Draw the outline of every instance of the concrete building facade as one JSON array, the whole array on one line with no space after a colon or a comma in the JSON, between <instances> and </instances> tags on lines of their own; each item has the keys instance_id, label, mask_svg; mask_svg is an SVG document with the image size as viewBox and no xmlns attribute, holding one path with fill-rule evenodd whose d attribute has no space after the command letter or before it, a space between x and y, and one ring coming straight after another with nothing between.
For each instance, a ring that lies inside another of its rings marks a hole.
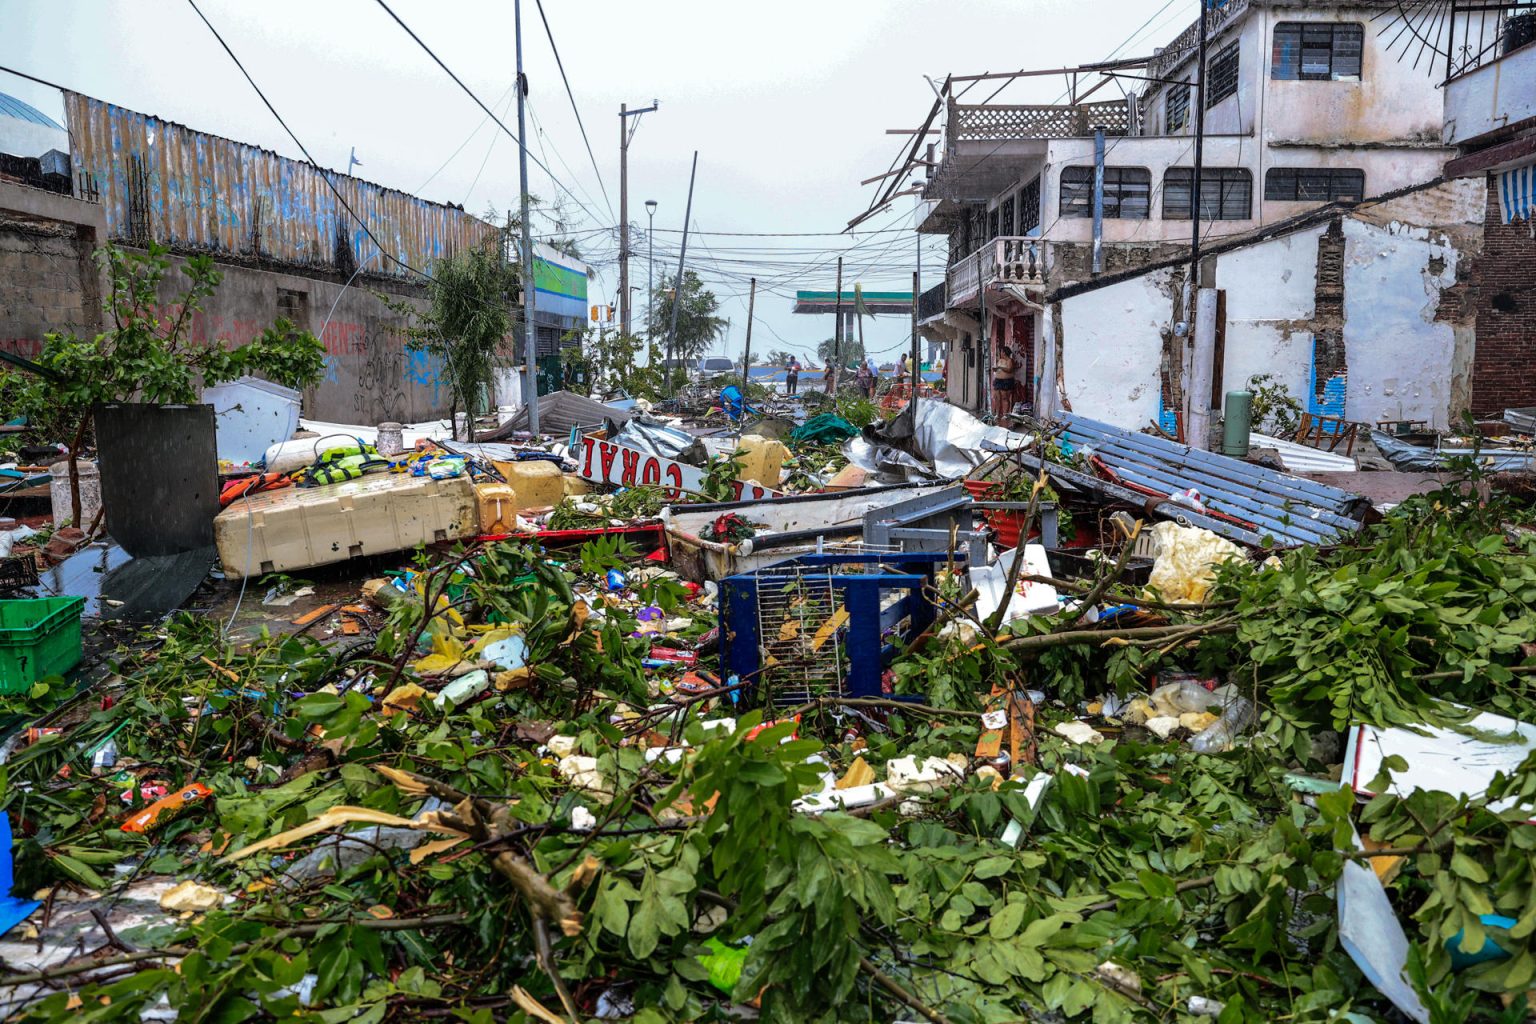
<instances>
[{"instance_id":1,"label":"concrete building facade","mask_svg":"<svg viewBox=\"0 0 1536 1024\"><path fill-rule=\"evenodd\" d=\"M950 344L950 400L975 409L990 406L991 371L1004 344L1022 356L1018 396L1043 412L1064 406L1132 428L1197 426L1223 392L1266 372L1313 412L1364 421L1414 419L1445 427L1466 410L1488 404L1491 380L1514 381L1504 393L1522 392L1520 377L1500 376L1498 333L1491 334L1486 279L1508 280L1523 252L1514 238L1484 240L1487 191L1439 182L1458 141L1448 133L1440 79L1395 50L1382 26L1393 5L1372 0L1229 0L1209 12L1200 215L1202 246L1223 252L1190 281L1199 34L1195 25L1138 67L1115 66L1125 99L1104 101L1081 89L1060 107L944 104L943 149L926 182L919 231L949 236L950 262L940 301L925 295L922 331ZM1206 352L1195 357L1203 317Z\"/></svg>"}]
</instances>

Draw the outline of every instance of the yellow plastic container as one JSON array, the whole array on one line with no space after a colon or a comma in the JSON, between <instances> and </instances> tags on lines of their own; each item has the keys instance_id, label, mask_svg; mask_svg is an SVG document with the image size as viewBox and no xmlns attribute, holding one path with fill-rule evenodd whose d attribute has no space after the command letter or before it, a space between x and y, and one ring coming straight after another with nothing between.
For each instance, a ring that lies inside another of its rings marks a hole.
<instances>
[{"instance_id":1,"label":"yellow plastic container","mask_svg":"<svg viewBox=\"0 0 1536 1024\"><path fill-rule=\"evenodd\" d=\"M479 515L479 529L481 534L503 534L512 532L515 526L517 506L517 494L510 485L499 483L482 483L475 486Z\"/></svg>"},{"instance_id":2,"label":"yellow plastic container","mask_svg":"<svg viewBox=\"0 0 1536 1024\"><path fill-rule=\"evenodd\" d=\"M540 460L521 462L494 462L495 466L515 493L516 509L521 510L526 509L551 507L559 503L565 495L564 476L560 467L552 462Z\"/></svg>"},{"instance_id":3,"label":"yellow plastic container","mask_svg":"<svg viewBox=\"0 0 1536 1024\"><path fill-rule=\"evenodd\" d=\"M737 479L741 481L754 481L767 487L776 489L780 483L782 464L789 456L789 451L782 442L757 435L743 435L737 447L745 452L737 458L740 468Z\"/></svg>"}]
</instances>

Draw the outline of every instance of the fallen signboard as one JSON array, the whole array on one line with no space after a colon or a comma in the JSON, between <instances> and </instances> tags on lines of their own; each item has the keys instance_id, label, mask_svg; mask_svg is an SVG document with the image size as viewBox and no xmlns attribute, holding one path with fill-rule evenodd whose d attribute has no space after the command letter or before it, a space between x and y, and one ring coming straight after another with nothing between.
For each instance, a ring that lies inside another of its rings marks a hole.
<instances>
[{"instance_id":1,"label":"fallen signboard","mask_svg":"<svg viewBox=\"0 0 1536 1024\"><path fill-rule=\"evenodd\" d=\"M675 500L686 492L697 494L702 492L705 477L702 469L593 436L585 436L578 460L578 475L589 481L624 487L650 485L659 486L668 499ZM753 501L782 497L784 493L756 483L732 481L733 499Z\"/></svg>"}]
</instances>

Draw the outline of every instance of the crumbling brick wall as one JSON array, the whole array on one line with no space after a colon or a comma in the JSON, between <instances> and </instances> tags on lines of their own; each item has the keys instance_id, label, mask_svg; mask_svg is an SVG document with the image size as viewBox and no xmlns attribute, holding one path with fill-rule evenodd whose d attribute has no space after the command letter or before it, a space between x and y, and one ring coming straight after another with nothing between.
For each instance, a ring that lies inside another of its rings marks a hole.
<instances>
[{"instance_id":1,"label":"crumbling brick wall","mask_svg":"<svg viewBox=\"0 0 1536 1024\"><path fill-rule=\"evenodd\" d=\"M1484 250L1473 273L1476 297L1476 342L1472 370L1472 410L1477 417L1499 416L1505 408L1536 406L1536 242L1527 223L1503 225L1494 178L1489 179Z\"/></svg>"}]
</instances>

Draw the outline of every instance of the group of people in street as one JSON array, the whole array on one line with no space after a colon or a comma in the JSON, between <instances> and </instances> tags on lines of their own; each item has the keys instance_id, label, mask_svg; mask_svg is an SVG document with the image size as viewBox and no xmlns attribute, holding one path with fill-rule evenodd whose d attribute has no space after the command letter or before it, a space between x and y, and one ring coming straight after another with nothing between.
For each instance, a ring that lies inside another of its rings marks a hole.
<instances>
[{"instance_id":1,"label":"group of people in street","mask_svg":"<svg viewBox=\"0 0 1536 1024\"><path fill-rule=\"evenodd\" d=\"M993 414L1000 419L1011 413L1020 393L1017 372L1021 365L1020 357L1011 345L1005 344L999 348L997 357L992 365L992 378ZM866 398L873 400L879 387L880 370L873 358L867 358L858 366L854 376L855 385ZM798 395L799 378L804 365L792 355L784 367L787 395ZM915 378L910 354L904 354L897 359L894 379L899 388ZM947 366L940 362L939 369L944 378L939 385L942 392L947 386ZM829 367L828 374L835 372Z\"/></svg>"}]
</instances>

